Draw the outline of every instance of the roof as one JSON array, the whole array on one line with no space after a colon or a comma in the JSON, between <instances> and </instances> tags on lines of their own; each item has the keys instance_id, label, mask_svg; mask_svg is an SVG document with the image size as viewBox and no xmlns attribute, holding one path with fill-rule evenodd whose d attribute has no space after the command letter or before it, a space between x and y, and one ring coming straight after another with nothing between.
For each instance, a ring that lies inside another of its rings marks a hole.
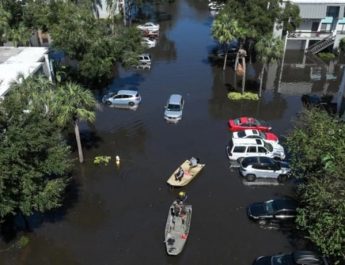
<instances>
[{"instance_id":1,"label":"roof","mask_svg":"<svg viewBox=\"0 0 345 265\"><path fill-rule=\"evenodd\" d=\"M256 145L263 146L264 143L263 142L261 139L247 138L232 138L233 143L236 145Z\"/></svg>"},{"instance_id":2,"label":"roof","mask_svg":"<svg viewBox=\"0 0 345 265\"><path fill-rule=\"evenodd\" d=\"M42 60L44 59L44 55L48 53L48 49L44 47L0 47L0 97L4 96L8 91L12 82L17 81L18 75L22 74L25 78L34 73L39 69L42 64Z\"/></svg>"},{"instance_id":3,"label":"roof","mask_svg":"<svg viewBox=\"0 0 345 265\"><path fill-rule=\"evenodd\" d=\"M182 97L181 95L177 94L172 94L169 98L169 103L172 104L180 104Z\"/></svg>"},{"instance_id":4,"label":"roof","mask_svg":"<svg viewBox=\"0 0 345 265\"><path fill-rule=\"evenodd\" d=\"M135 96L138 92L139 91L133 90L120 90L115 94L120 95L130 95Z\"/></svg>"}]
</instances>

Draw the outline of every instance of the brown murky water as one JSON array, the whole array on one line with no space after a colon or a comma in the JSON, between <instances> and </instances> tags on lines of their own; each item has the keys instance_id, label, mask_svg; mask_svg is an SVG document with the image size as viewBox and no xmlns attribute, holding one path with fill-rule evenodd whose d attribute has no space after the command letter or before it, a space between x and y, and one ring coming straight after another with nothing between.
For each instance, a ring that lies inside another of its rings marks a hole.
<instances>
[{"instance_id":1,"label":"brown murky water","mask_svg":"<svg viewBox=\"0 0 345 265\"><path fill-rule=\"evenodd\" d=\"M137 111L118 110L105 107L97 113L97 122L91 127L83 126L86 162L82 165L77 165L74 177L77 187L73 190L72 203L68 208L57 211L39 222L30 237L30 245L21 250L12 249L0 253L0 264L71 265L109 265L156 264L220 265L224 264L248 265L258 256L287 251L303 247L303 243L296 241L290 232L262 229L247 219L245 208L249 203L291 193L291 186L264 186L250 187L243 184L236 169L229 169L229 163L225 154L225 146L230 136L226 126L227 120L244 114L267 120L280 136L286 135L296 114L301 109L300 94L308 92L336 92L340 77L338 64L322 66L294 52L287 52L281 78L279 67L272 65L264 84L266 88L262 99L258 102L231 103L226 98L227 89L233 82L233 73L230 68L224 72L208 60L208 54L215 45L210 35L211 18L205 2L181 0L160 8L172 15L172 20L161 22L161 34L158 46L150 51L153 62L151 71L131 71L119 70L119 75L113 82L110 89L129 88L138 88L143 98L142 103ZM180 163L191 156L196 156L206 163L205 169L186 189L189 201L193 206L193 215L190 236L182 254L176 257L167 257L163 240L165 224L169 206L179 190L170 189L166 184L167 179ZM170 93L181 93L186 101L183 119L178 125L167 125L163 119L163 108ZM107 166L96 166L91 162L96 155L119 155L121 159L120 168L116 167L114 162ZM257 77L257 66L249 67L249 77L254 81ZM2 249L7 246L1 242Z\"/></svg>"}]
</instances>

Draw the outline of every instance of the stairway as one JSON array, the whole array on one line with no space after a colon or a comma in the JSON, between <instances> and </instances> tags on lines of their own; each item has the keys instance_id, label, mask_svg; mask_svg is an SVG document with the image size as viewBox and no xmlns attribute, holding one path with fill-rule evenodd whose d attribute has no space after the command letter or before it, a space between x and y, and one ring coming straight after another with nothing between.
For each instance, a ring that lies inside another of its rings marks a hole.
<instances>
[{"instance_id":1,"label":"stairway","mask_svg":"<svg viewBox=\"0 0 345 265\"><path fill-rule=\"evenodd\" d=\"M332 33L331 35L317 42L309 47L308 48L305 52L315 54L330 46L331 45L333 45L335 40L335 35L334 37Z\"/></svg>"}]
</instances>

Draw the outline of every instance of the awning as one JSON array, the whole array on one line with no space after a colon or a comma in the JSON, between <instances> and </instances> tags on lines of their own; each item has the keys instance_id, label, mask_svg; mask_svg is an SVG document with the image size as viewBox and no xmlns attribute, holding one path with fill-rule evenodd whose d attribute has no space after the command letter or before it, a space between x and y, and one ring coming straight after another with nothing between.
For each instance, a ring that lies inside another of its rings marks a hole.
<instances>
[{"instance_id":1,"label":"awning","mask_svg":"<svg viewBox=\"0 0 345 265\"><path fill-rule=\"evenodd\" d=\"M345 24L345 18L341 18L343 19L338 20L338 24Z\"/></svg>"},{"instance_id":2,"label":"awning","mask_svg":"<svg viewBox=\"0 0 345 265\"><path fill-rule=\"evenodd\" d=\"M321 20L321 23L327 24L331 24L333 21L333 17L325 17L325 18Z\"/></svg>"}]
</instances>

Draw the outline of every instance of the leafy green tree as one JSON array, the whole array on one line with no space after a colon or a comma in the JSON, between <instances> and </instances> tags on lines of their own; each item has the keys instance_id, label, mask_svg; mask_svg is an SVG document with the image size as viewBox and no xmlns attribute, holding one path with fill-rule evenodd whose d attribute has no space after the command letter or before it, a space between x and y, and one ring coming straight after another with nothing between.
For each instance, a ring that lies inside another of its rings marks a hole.
<instances>
[{"instance_id":1,"label":"leafy green tree","mask_svg":"<svg viewBox=\"0 0 345 265\"><path fill-rule=\"evenodd\" d=\"M217 16L212 25L212 34L213 36L220 44L225 46L225 53L223 69L225 71L228 52L228 48L231 41L233 41L242 37L244 33L244 30L240 28L237 21L232 19L230 14L228 13L222 13Z\"/></svg>"},{"instance_id":2,"label":"leafy green tree","mask_svg":"<svg viewBox=\"0 0 345 265\"><path fill-rule=\"evenodd\" d=\"M54 113L57 115L56 119L57 123L61 126L65 126L72 123L74 127L80 162L81 164L84 160L79 129L79 121L82 120L93 122L95 119L95 115L96 101L93 95L90 90L86 90L76 83L68 82L68 83L58 86L55 96L55 103L52 108Z\"/></svg>"},{"instance_id":3,"label":"leafy green tree","mask_svg":"<svg viewBox=\"0 0 345 265\"><path fill-rule=\"evenodd\" d=\"M0 104L0 194L0 219L3 220L12 215L21 214L25 216L29 216L35 212L44 212L61 206L68 180L67 176L70 166L69 158L70 151L68 147L64 142L59 129L40 108L35 108L34 98L27 97L33 89L42 92L42 88L39 85L33 86L30 79L28 83L24 81L20 84L13 84L11 91Z\"/></svg>"},{"instance_id":4,"label":"leafy green tree","mask_svg":"<svg viewBox=\"0 0 345 265\"><path fill-rule=\"evenodd\" d=\"M31 31L29 31L23 23L19 23L17 27L14 27L10 29L8 36L9 36L8 39L14 43L12 44L16 47L21 46L27 46L28 42L29 44L29 39L31 35Z\"/></svg>"},{"instance_id":5,"label":"leafy green tree","mask_svg":"<svg viewBox=\"0 0 345 265\"><path fill-rule=\"evenodd\" d=\"M301 199L301 206L298 212L297 223L299 228L306 232L308 238L325 254L339 260L344 260L345 248L345 229L344 225L345 219L345 141L344 136L345 128L345 124L330 116L323 110L316 108L304 112L299 117L296 122L296 126L287 139L288 148L291 155L291 165L294 175L304 180L297 193Z\"/></svg>"},{"instance_id":6,"label":"leafy green tree","mask_svg":"<svg viewBox=\"0 0 345 265\"><path fill-rule=\"evenodd\" d=\"M3 7L0 3L0 45L7 39L7 35L9 28L9 21L11 17L11 14L3 8Z\"/></svg>"},{"instance_id":7,"label":"leafy green tree","mask_svg":"<svg viewBox=\"0 0 345 265\"><path fill-rule=\"evenodd\" d=\"M262 67L260 75L260 80L259 97L261 97L262 91L262 83L265 69L268 68L269 64L272 62L276 61L282 57L284 51L283 42L280 38L275 38L271 35L267 35L269 36L265 36L258 41L255 46L255 49L257 53L257 58L262 65Z\"/></svg>"}]
</instances>

